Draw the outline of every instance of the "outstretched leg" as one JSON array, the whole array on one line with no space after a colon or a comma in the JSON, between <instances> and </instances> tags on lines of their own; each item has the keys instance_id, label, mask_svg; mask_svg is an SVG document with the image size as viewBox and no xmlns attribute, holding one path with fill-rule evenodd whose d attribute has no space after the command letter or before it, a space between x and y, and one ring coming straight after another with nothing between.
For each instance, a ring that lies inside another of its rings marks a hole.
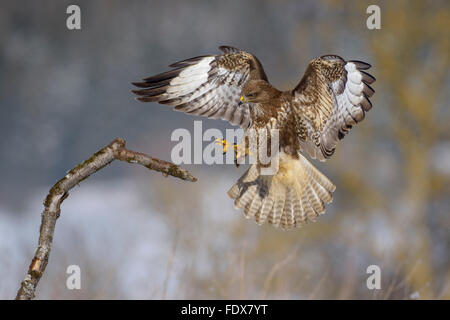
<instances>
[{"instance_id":1,"label":"outstretched leg","mask_svg":"<svg viewBox=\"0 0 450 320\"><path fill-rule=\"evenodd\" d=\"M228 140L216 138L216 143L223 146L223 154L227 153L228 148L233 148L234 150L234 156L235 154L234 160L236 167L239 167L238 159L242 157L245 157L250 154L250 151L248 147L244 146L234 143L235 144L231 144L227 141Z\"/></svg>"}]
</instances>

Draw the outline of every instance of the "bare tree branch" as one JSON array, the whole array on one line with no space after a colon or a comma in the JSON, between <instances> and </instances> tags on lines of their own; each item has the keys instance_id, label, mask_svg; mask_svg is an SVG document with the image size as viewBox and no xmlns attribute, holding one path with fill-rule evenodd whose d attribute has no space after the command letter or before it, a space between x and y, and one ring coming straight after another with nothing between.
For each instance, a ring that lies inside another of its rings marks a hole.
<instances>
[{"instance_id":1,"label":"bare tree branch","mask_svg":"<svg viewBox=\"0 0 450 320\"><path fill-rule=\"evenodd\" d=\"M188 181L195 182L197 179L185 170L172 163L147 156L147 155L129 150L125 148L125 140L118 138L102 149L94 154L87 160L77 166L68 172L66 176L57 182L50 190L44 202L44 209L42 216L38 246L29 268L28 272L18 291L16 298L18 300L26 300L34 298L36 287L47 265L52 244L56 221L60 214L60 208L61 204L68 196L71 189L94 173L100 170L115 160L125 161L129 163L134 163L139 164L151 170L162 172L166 176L170 175Z\"/></svg>"}]
</instances>

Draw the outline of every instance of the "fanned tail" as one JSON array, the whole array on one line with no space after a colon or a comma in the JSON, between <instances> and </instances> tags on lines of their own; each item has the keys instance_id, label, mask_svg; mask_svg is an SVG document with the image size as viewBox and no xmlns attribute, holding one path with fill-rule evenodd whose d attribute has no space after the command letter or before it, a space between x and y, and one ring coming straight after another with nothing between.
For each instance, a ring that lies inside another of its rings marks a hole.
<instances>
[{"instance_id":1,"label":"fanned tail","mask_svg":"<svg viewBox=\"0 0 450 320\"><path fill-rule=\"evenodd\" d=\"M325 213L325 203L332 203L332 193L335 189L334 184L305 158L300 154L298 159L283 153L280 155L278 171L273 175L261 175L257 165L253 164L227 193L234 201L236 209L243 209L246 218L254 217L258 224L262 224L266 221L276 227L280 226L284 229L299 227L309 221L314 221L318 215Z\"/></svg>"}]
</instances>

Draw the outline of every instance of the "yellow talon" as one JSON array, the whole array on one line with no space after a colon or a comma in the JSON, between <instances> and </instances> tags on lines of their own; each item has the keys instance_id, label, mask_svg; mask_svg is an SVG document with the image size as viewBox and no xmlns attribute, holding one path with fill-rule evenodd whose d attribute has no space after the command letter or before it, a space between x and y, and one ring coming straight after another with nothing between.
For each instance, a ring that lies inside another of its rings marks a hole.
<instances>
[{"instance_id":1,"label":"yellow talon","mask_svg":"<svg viewBox=\"0 0 450 320\"><path fill-rule=\"evenodd\" d=\"M216 141L216 143L223 146L223 153L226 153L227 149L230 144L224 139L220 139L218 138L214 141Z\"/></svg>"},{"instance_id":2,"label":"yellow talon","mask_svg":"<svg viewBox=\"0 0 450 320\"><path fill-rule=\"evenodd\" d=\"M214 141L216 141L216 143L223 146L223 153L226 153L228 147L232 146L235 152L235 159L237 159L241 157L242 155L246 156L250 154L251 154L249 148L244 147L240 145L236 144L231 145L227 140L218 138Z\"/></svg>"}]
</instances>

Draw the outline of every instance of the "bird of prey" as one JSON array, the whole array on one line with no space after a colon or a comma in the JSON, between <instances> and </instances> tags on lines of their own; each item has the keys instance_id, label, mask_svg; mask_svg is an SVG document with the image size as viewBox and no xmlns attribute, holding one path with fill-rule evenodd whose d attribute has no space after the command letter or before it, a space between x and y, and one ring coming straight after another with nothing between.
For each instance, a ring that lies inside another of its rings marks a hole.
<instances>
[{"instance_id":1,"label":"bird of prey","mask_svg":"<svg viewBox=\"0 0 450 320\"><path fill-rule=\"evenodd\" d=\"M277 129L279 133L279 168L273 175L262 175L259 162L252 165L228 192L236 207L243 210L247 218L254 217L258 225L267 221L272 225L286 229L300 226L325 212L325 203L330 203L336 186L301 154L307 153L311 158L324 161L332 156L339 140L343 139L353 126L364 119L365 113L373 107L369 99L375 93L370 85L376 79L365 71L371 67L368 63L354 60L347 61L336 55L325 55L311 61L299 83L292 90L280 91L271 85L259 60L248 52L230 46L220 46L221 54L199 56L170 64L172 70L132 83L141 89L133 90L141 102L156 102L174 106L175 110L216 119L228 120L232 125L239 125L247 132L251 129Z\"/></svg>"}]
</instances>

